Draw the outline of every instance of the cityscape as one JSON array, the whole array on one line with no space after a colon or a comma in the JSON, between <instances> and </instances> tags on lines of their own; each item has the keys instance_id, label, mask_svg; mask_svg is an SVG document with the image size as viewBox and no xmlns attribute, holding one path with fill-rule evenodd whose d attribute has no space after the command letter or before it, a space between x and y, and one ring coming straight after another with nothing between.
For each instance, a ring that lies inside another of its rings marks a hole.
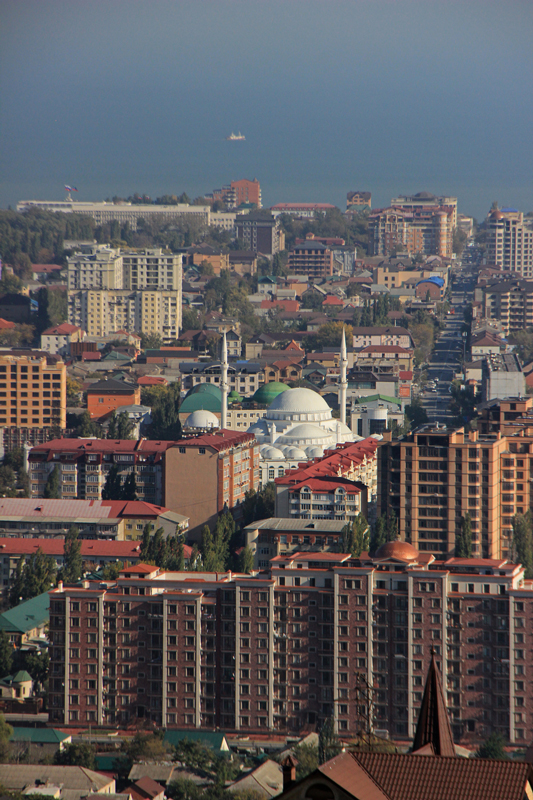
<instances>
[{"instance_id":1,"label":"cityscape","mask_svg":"<svg viewBox=\"0 0 533 800\"><path fill-rule=\"evenodd\" d=\"M459 178L446 145L409 141L401 171L382 164L336 168L352 105L327 144L304 138L301 151L317 174L305 174L288 143L273 161L263 138L266 108L274 126L285 113L289 140L301 125L301 97L292 109L281 84L276 111L256 62L244 76L224 57L234 87L224 87L211 46L215 27L231 41L242 32L241 67L252 45L278 81L276 54L262 48L287 43L300 4L274 0L270 9L283 27L277 39L261 4L153 2L167 28L155 46L156 23L144 0L119 19L121 0L74 20L72 4L49 0L49 10L30 3L22 53L50 47L36 35L38 25L57 25L52 37L80 33L82 58L92 32L102 29L97 55L116 32L116 53L103 56L102 67L118 65L107 89L85 85L94 116L78 143L64 130L65 181L27 171L38 153L57 159L46 138L54 109L45 110L33 154L20 121L32 119L9 88L5 96L20 138L0 189L0 784L7 800L33 795L66 800L340 800L522 800L533 792L533 417L533 198L509 159L509 181L472 159ZM327 85L339 56L332 52L317 79L318 33L360 14L359 51L349 71L358 98L374 109L357 155L372 156L376 110L353 70L382 76L386 97L396 82L393 68L365 60L364 30L375 44L379 20L387 41L411 19L428 35L438 9L443 15L434 50L442 53L462 4L451 11L439 0L425 6L405 0L404 20L390 4L330 3L330 15L310 0L306 25L314 56L298 42L283 69L306 89L316 86L314 112L345 85ZM122 161L113 134L94 127L117 87L145 92L151 75L153 127L144 147L146 109L138 95L139 128L125 134ZM178 91L184 118L177 139L182 172L158 173L153 148L166 152L165 102L159 82L193 50L197 48ZM205 157L195 127L218 88L226 106L235 98L234 119L222 113ZM63 89L46 83L58 65L56 54L29 83L53 104L83 85L78 62ZM531 21L528 8L519 33L513 21L501 22L502 50L508 57ZM484 117L484 85L468 143L486 160L491 149L475 129ZM151 60L134 69L127 55L144 28ZM20 9L0 0L8 28L22 31ZM157 65L173 26L183 50ZM489 43L500 15L490 2L481 27ZM243 87L256 90L257 118L243 116ZM11 42L6 42L12 86L21 86L33 57L15 80ZM468 53L459 55L467 77L477 75ZM80 155L83 144L94 145L92 166ZM521 151L522 124L517 122L515 162ZM117 167L104 177L102 168L112 153ZM338 31L338 53L345 52L347 31ZM452 67L458 98L465 87ZM433 63L419 85L429 87Z\"/></svg>"}]
</instances>

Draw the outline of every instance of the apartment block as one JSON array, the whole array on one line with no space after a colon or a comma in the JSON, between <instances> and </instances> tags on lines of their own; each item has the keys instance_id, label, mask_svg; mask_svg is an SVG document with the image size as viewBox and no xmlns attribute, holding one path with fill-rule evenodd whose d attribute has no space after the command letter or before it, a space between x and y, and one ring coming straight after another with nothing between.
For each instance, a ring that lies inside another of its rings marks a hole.
<instances>
[{"instance_id":1,"label":"apartment block","mask_svg":"<svg viewBox=\"0 0 533 800\"><path fill-rule=\"evenodd\" d=\"M123 483L130 473L134 473L139 500L159 505L190 519L189 538L199 540L202 526L206 524L213 526L219 514L227 507L239 520L239 514L246 492L259 487L259 446L253 435L243 431L221 430L206 435L178 441L122 440L60 439L36 446L29 453L31 498L42 498L49 473L57 466L60 473L60 499L100 499L111 466L117 466Z\"/></svg>"},{"instance_id":2,"label":"apartment block","mask_svg":"<svg viewBox=\"0 0 533 800\"><path fill-rule=\"evenodd\" d=\"M410 334L408 330L399 326L376 326L374 327L353 327L353 345L354 349L359 349L368 346L383 346L387 345L398 346L407 349L413 348L413 342Z\"/></svg>"},{"instance_id":3,"label":"apartment block","mask_svg":"<svg viewBox=\"0 0 533 800\"><path fill-rule=\"evenodd\" d=\"M46 356L40 353L25 355L14 355L7 353L0 353L0 426L13 426L19 428L46 428L55 427L66 428L66 365L56 356Z\"/></svg>"},{"instance_id":4,"label":"apartment block","mask_svg":"<svg viewBox=\"0 0 533 800\"><path fill-rule=\"evenodd\" d=\"M451 258L453 251L454 209L450 206L432 207L422 206L413 210L393 206L385 209L377 209L369 215L369 240L370 256L387 256L399 251L412 255L419 253Z\"/></svg>"},{"instance_id":5,"label":"apartment block","mask_svg":"<svg viewBox=\"0 0 533 800\"><path fill-rule=\"evenodd\" d=\"M501 323L503 332L507 335L515 331L524 330L533 326L533 281L517 280L509 280L491 281L481 286L483 315L486 320L496 320Z\"/></svg>"},{"instance_id":6,"label":"apartment block","mask_svg":"<svg viewBox=\"0 0 533 800\"><path fill-rule=\"evenodd\" d=\"M244 248L250 250L261 253L266 256L271 256L284 249L285 243L285 237L283 232L279 223L272 214L269 215L264 212L252 212L246 215L238 216L235 221L236 236L244 242Z\"/></svg>"},{"instance_id":7,"label":"apartment block","mask_svg":"<svg viewBox=\"0 0 533 800\"><path fill-rule=\"evenodd\" d=\"M302 553L309 555L311 551L338 553L340 549L341 534L346 525L345 520L315 520L311 522L305 519L299 519L279 517L274 517L253 522L243 528L244 543L251 548L254 558L255 569L267 569L272 558L280 555L287 556Z\"/></svg>"},{"instance_id":8,"label":"apartment block","mask_svg":"<svg viewBox=\"0 0 533 800\"><path fill-rule=\"evenodd\" d=\"M265 371L258 362L246 362L230 363L228 370L228 383L230 391L234 391L243 396L247 397L253 395L265 382ZM180 362L179 367L182 378L182 390L188 391L194 387L206 383L221 387L221 362Z\"/></svg>"},{"instance_id":9,"label":"apartment block","mask_svg":"<svg viewBox=\"0 0 533 800\"><path fill-rule=\"evenodd\" d=\"M123 261L120 251L112 248L108 245L91 245L81 245L80 251L71 256L67 260L67 286L69 291L80 289L122 289L124 284L124 276Z\"/></svg>"},{"instance_id":10,"label":"apartment block","mask_svg":"<svg viewBox=\"0 0 533 800\"><path fill-rule=\"evenodd\" d=\"M411 212L427 208L432 208L436 210L443 206L449 207L453 210L452 225L455 229L458 223L457 212L457 205L458 201L456 197L446 196L436 196L427 192L421 192L411 196L404 195L392 198L391 205Z\"/></svg>"},{"instance_id":11,"label":"apartment block","mask_svg":"<svg viewBox=\"0 0 533 800\"><path fill-rule=\"evenodd\" d=\"M503 270L517 272L526 278L533 278L533 226L530 220L525 224L523 213L511 208L496 209L488 215L488 228L487 255L488 263L495 264Z\"/></svg>"},{"instance_id":12,"label":"apartment block","mask_svg":"<svg viewBox=\"0 0 533 800\"><path fill-rule=\"evenodd\" d=\"M68 308L69 322L84 329L89 336L102 337L108 336L119 330L124 330L130 333L159 334L165 342L172 342L178 337L181 326L181 290L113 290L81 289L68 292Z\"/></svg>"},{"instance_id":13,"label":"apartment block","mask_svg":"<svg viewBox=\"0 0 533 800\"><path fill-rule=\"evenodd\" d=\"M377 492L377 460L376 453L380 444L377 439L370 437L361 441L345 443L326 451L323 456L302 464L297 468L286 471L284 476L275 479L276 489L276 516L294 519L329 520L341 520L351 523L360 512L367 518L368 514L368 504L375 500ZM275 477L268 474L268 481Z\"/></svg>"},{"instance_id":14,"label":"apartment block","mask_svg":"<svg viewBox=\"0 0 533 800\"><path fill-rule=\"evenodd\" d=\"M233 181L228 185L214 191L208 197L214 201L221 201L229 208L236 208L242 204L254 204L261 209L261 191L259 182L255 179L252 180L242 179L241 180Z\"/></svg>"},{"instance_id":15,"label":"apartment block","mask_svg":"<svg viewBox=\"0 0 533 800\"><path fill-rule=\"evenodd\" d=\"M51 471L57 466L60 473L60 499L100 500L108 472L113 465L117 466L123 482L132 471L135 477L139 500L162 506L164 502L164 453L174 442L156 442L144 439L114 441L93 439L55 439L32 448L29 454L30 489L32 498L42 498L47 479Z\"/></svg>"},{"instance_id":16,"label":"apartment block","mask_svg":"<svg viewBox=\"0 0 533 800\"><path fill-rule=\"evenodd\" d=\"M124 269L124 288L135 290L181 291L182 281L182 255L172 253L161 248L141 248L134 250L121 250Z\"/></svg>"},{"instance_id":17,"label":"apartment block","mask_svg":"<svg viewBox=\"0 0 533 800\"><path fill-rule=\"evenodd\" d=\"M85 337L85 331L75 326L68 323L62 323L59 325L53 326L43 331L41 335L41 349L46 352L53 354L69 355L71 344L81 343Z\"/></svg>"},{"instance_id":18,"label":"apartment block","mask_svg":"<svg viewBox=\"0 0 533 800\"><path fill-rule=\"evenodd\" d=\"M260 480L259 467L259 445L253 434L223 429L212 433L208 433L195 438L179 440L175 447L171 447L165 452L164 493L166 505L189 518L190 540L201 541L201 528L206 524L213 526L219 514L226 508L231 510L238 521L240 517L240 507L245 499L246 492L258 489Z\"/></svg>"},{"instance_id":19,"label":"apartment block","mask_svg":"<svg viewBox=\"0 0 533 800\"><path fill-rule=\"evenodd\" d=\"M520 362L516 354L512 353L496 354L492 353L483 357L482 368L482 394L484 402L496 398L519 397L526 394L526 385Z\"/></svg>"},{"instance_id":20,"label":"apartment block","mask_svg":"<svg viewBox=\"0 0 533 800\"><path fill-rule=\"evenodd\" d=\"M485 558L505 558L511 555L513 515L526 513L533 504L532 478L533 474L533 428L516 420L512 435L504 435L499 431L491 433L465 432L462 428L452 431L427 425L397 440L385 441L379 451L378 514L394 513L398 520L400 538L411 543L421 552L434 553L444 556L454 554L456 532L460 530L463 517L468 513L471 517L473 554ZM510 398L510 406L516 405L520 399Z\"/></svg>"},{"instance_id":21,"label":"apartment block","mask_svg":"<svg viewBox=\"0 0 533 800\"><path fill-rule=\"evenodd\" d=\"M4 540L11 538L21 542L36 539L62 539L72 526L78 527L80 539L113 541L140 540L146 523L151 523L155 529L162 527L166 536L175 534L177 526L180 531L187 531L188 519L164 507L141 501L117 501L93 499L80 500L74 499L59 503L51 499L44 499L37 503L32 498L2 498L2 517L0 521L0 536L2 540L0 550L5 552L7 546ZM14 545L10 544L10 553L18 553Z\"/></svg>"},{"instance_id":22,"label":"apartment block","mask_svg":"<svg viewBox=\"0 0 533 800\"><path fill-rule=\"evenodd\" d=\"M313 279L325 277L330 277L333 273L333 255L331 249L318 241L308 240L295 246L289 254L289 269L291 274L308 276Z\"/></svg>"},{"instance_id":23,"label":"apartment block","mask_svg":"<svg viewBox=\"0 0 533 800\"><path fill-rule=\"evenodd\" d=\"M385 544L372 559L336 553L298 552L273 558L268 569L255 574L171 573L143 563L126 567L116 582L86 582L79 586L59 586L50 593L50 672L48 705L50 724L75 726L91 724L109 728L131 724L191 730L222 729L248 735L273 731L296 736L318 729L330 717L341 735L356 735L361 729L367 709L359 703L361 685L372 687L371 722L380 735L404 741L414 736L422 701L426 673L432 657L442 674L454 741L472 747L496 731L513 744L528 744L533 708L528 678L533 665L528 637L533 623L533 592L522 568L503 559L436 559L403 542Z\"/></svg>"}]
</instances>

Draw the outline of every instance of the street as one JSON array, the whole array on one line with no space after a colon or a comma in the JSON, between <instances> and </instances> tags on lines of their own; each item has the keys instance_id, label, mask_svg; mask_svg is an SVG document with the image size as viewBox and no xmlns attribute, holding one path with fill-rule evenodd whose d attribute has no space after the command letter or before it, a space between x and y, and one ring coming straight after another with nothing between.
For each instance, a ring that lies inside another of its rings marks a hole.
<instances>
[{"instance_id":1,"label":"street","mask_svg":"<svg viewBox=\"0 0 533 800\"><path fill-rule=\"evenodd\" d=\"M431 422L446 423L453 417L449 410L451 397L449 391L452 380L459 367L459 357L462 361L464 341L461 332L464 321L464 313L463 304L471 300L474 286L474 279L470 276L460 272L455 274L450 306L455 309L455 314L446 317L445 328L436 344L427 369L428 377L428 382L435 382L435 389L431 390L427 389L419 396Z\"/></svg>"}]
</instances>

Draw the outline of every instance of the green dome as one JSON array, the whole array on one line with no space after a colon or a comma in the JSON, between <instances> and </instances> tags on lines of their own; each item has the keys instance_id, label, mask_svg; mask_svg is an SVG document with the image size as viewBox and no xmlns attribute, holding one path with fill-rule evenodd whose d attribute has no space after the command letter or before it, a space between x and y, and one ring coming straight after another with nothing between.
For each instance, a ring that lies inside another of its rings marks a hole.
<instances>
[{"instance_id":1,"label":"green dome","mask_svg":"<svg viewBox=\"0 0 533 800\"><path fill-rule=\"evenodd\" d=\"M201 383L192 387L187 393L186 398L190 397L192 395L200 393L200 394L207 393L212 394L220 403L222 395L221 389L217 385L209 383Z\"/></svg>"},{"instance_id":2,"label":"green dome","mask_svg":"<svg viewBox=\"0 0 533 800\"><path fill-rule=\"evenodd\" d=\"M180 406L179 411L180 414L185 413L189 414L199 410L203 410L210 411L214 413L221 413L221 399L210 392L203 391L190 394L183 400Z\"/></svg>"},{"instance_id":3,"label":"green dome","mask_svg":"<svg viewBox=\"0 0 533 800\"><path fill-rule=\"evenodd\" d=\"M243 398L241 396L236 390L233 390L229 393L228 398L228 402L233 403L241 403Z\"/></svg>"},{"instance_id":4,"label":"green dome","mask_svg":"<svg viewBox=\"0 0 533 800\"><path fill-rule=\"evenodd\" d=\"M269 406L275 398L281 393L289 389L289 386L280 382L272 381L261 386L255 393L251 399L257 404Z\"/></svg>"}]
</instances>

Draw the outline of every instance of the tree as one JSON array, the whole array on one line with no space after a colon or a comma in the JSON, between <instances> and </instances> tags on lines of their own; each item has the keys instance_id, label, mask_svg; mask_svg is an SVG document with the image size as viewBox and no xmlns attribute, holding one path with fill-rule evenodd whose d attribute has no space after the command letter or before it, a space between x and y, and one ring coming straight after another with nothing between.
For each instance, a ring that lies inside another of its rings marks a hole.
<instances>
[{"instance_id":1,"label":"tree","mask_svg":"<svg viewBox=\"0 0 533 800\"><path fill-rule=\"evenodd\" d=\"M114 411L109 421L107 433L107 438L116 440L131 439L133 435L134 425L126 412L122 412L117 416L116 412Z\"/></svg>"},{"instance_id":2,"label":"tree","mask_svg":"<svg viewBox=\"0 0 533 800\"><path fill-rule=\"evenodd\" d=\"M532 516L530 510L524 515L518 514L513 517L513 536L512 540L513 552L513 558L516 562L521 563L525 570L525 578L533 578L533 533Z\"/></svg>"},{"instance_id":3,"label":"tree","mask_svg":"<svg viewBox=\"0 0 533 800\"><path fill-rule=\"evenodd\" d=\"M102 492L102 500L118 500L122 499L122 483L118 465L112 465L107 475Z\"/></svg>"},{"instance_id":4,"label":"tree","mask_svg":"<svg viewBox=\"0 0 533 800\"><path fill-rule=\"evenodd\" d=\"M120 499L127 501L135 501L138 499L137 492L137 488L135 476L134 472L130 472L127 477L122 488L121 495Z\"/></svg>"},{"instance_id":5,"label":"tree","mask_svg":"<svg viewBox=\"0 0 533 800\"><path fill-rule=\"evenodd\" d=\"M245 499L242 506L243 526L245 526L256 520L267 519L274 515L275 505L275 485L273 481L269 481L261 490L257 492L253 489L249 490L245 493Z\"/></svg>"},{"instance_id":6,"label":"tree","mask_svg":"<svg viewBox=\"0 0 533 800\"><path fill-rule=\"evenodd\" d=\"M20 557L17 561L14 578L11 582L11 585L9 593L9 603L11 607L16 606L23 599L24 581L24 571L25 561L24 557Z\"/></svg>"},{"instance_id":7,"label":"tree","mask_svg":"<svg viewBox=\"0 0 533 800\"><path fill-rule=\"evenodd\" d=\"M386 517L379 516L376 521L371 534L369 551L371 555L374 555L382 544L386 543L387 539L387 522Z\"/></svg>"},{"instance_id":8,"label":"tree","mask_svg":"<svg viewBox=\"0 0 533 800\"><path fill-rule=\"evenodd\" d=\"M173 756L173 760L181 762L186 768L194 771L207 772L213 761L214 755L212 748L195 739L182 738L175 747Z\"/></svg>"},{"instance_id":9,"label":"tree","mask_svg":"<svg viewBox=\"0 0 533 800\"><path fill-rule=\"evenodd\" d=\"M341 746L337 735L335 732L335 725L332 717L328 717L324 722L320 730L319 735L318 753L319 763L323 764L327 761L333 758L341 752Z\"/></svg>"},{"instance_id":10,"label":"tree","mask_svg":"<svg viewBox=\"0 0 533 800\"><path fill-rule=\"evenodd\" d=\"M126 754L132 761L141 760L157 759L167 755L167 748L164 742L164 730L159 730L151 734L145 734L138 731L132 739L123 742L122 747L122 752Z\"/></svg>"},{"instance_id":11,"label":"tree","mask_svg":"<svg viewBox=\"0 0 533 800\"><path fill-rule=\"evenodd\" d=\"M54 755L54 764L59 765L81 766L92 770L96 770L96 754L95 749L91 744L67 744L63 750L57 750Z\"/></svg>"},{"instance_id":12,"label":"tree","mask_svg":"<svg viewBox=\"0 0 533 800\"><path fill-rule=\"evenodd\" d=\"M10 759L10 750L9 741L13 733L13 728L6 720L3 714L0 714L0 763L9 763Z\"/></svg>"},{"instance_id":13,"label":"tree","mask_svg":"<svg viewBox=\"0 0 533 800\"><path fill-rule=\"evenodd\" d=\"M341 532L341 552L347 553L351 553L353 557L357 557L364 551L368 551L369 545L369 526L367 521L362 514L358 514L352 524L346 524Z\"/></svg>"},{"instance_id":14,"label":"tree","mask_svg":"<svg viewBox=\"0 0 533 800\"><path fill-rule=\"evenodd\" d=\"M153 440L174 441L181 438L181 424L179 418L180 388L180 384L176 382L165 388L165 392L161 394L157 402L152 408L152 422L149 429L149 437Z\"/></svg>"},{"instance_id":15,"label":"tree","mask_svg":"<svg viewBox=\"0 0 533 800\"><path fill-rule=\"evenodd\" d=\"M10 642L8 634L4 630L0 630L0 677L3 678L11 673L13 663L14 651L13 645Z\"/></svg>"},{"instance_id":16,"label":"tree","mask_svg":"<svg viewBox=\"0 0 533 800\"><path fill-rule=\"evenodd\" d=\"M185 562L184 545L182 541L179 542L178 550L176 570L179 571L185 571Z\"/></svg>"},{"instance_id":17,"label":"tree","mask_svg":"<svg viewBox=\"0 0 533 800\"><path fill-rule=\"evenodd\" d=\"M414 430L421 425L427 423L429 419L426 411L423 406L421 401L417 398L414 398L409 405L405 406L405 416Z\"/></svg>"},{"instance_id":18,"label":"tree","mask_svg":"<svg viewBox=\"0 0 533 800\"><path fill-rule=\"evenodd\" d=\"M239 568L241 572L249 574L253 571L254 567L254 558L253 553L250 547L247 544L242 550L240 554L239 563Z\"/></svg>"},{"instance_id":19,"label":"tree","mask_svg":"<svg viewBox=\"0 0 533 800\"><path fill-rule=\"evenodd\" d=\"M64 560L62 572L63 580L68 583L74 583L80 580L82 575L83 563L81 553L81 543L79 540L79 529L75 526L71 526L66 534L64 544Z\"/></svg>"},{"instance_id":20,"label":"tree","mask_svg":"<svg viewBox=\"0 0 533 800\"><path fill-rule=\"evenodd\" d=\"M123 568L123 562L119 561L114 562L106 564L102 572L102 576L103 580L110 581L116 580L119 576L120 572Z\"/></svg>"},{"instance_id":21,"label":"tree","mask_svg":"<svg viewBox=\"0 0 533 800\"><path fill-rule=\"evenodd\" d=\"M45 555L40 547L31 556L24 566L22 599L29 599L50 590L54 586L56 578L56 566L53 558Z\"/></svg>"},{"instance_id":22,"label":"tree","mask_svg":"<svg viewBox=\"0 0 533 800\"><path fill-rule=\"evenodd\" d=\"M472 527L470 514L467 512L465 516L461 520L461 529L456 539L455 550L455 556L459 558L472 558Z\"/></svg>"},{"instance_id":23,"label":"tree","mask_svg":"<svg viewBox=\"0 0 533 800\"><path fill-rule=\"evenodd\" d=\"M483 744L478 749L475 754L476 758L507 760L508 757L505 751L506 740L501 733L493 732Z\"/></svg>"},{"instance_id":24,"label":"tree","mask_svg":"<svg viewBox=\"0 0 533 800\"><path fill-rule=\"evenodd\" d=\"M152 349L157 350L161 349L162 343L162 339L160 335L156 333L151 333L147 334L141 333L141 346L142 350Z\"/></svg>"},{"instance_id":25,"label":"tree","mask_svg":"<svg viewBox=\"0 0 533 800\"><path fill-rule=\"evenodd\" d=\"M230 542L235 532L235 523L233 518L229 511L223 511L216 523L213 534L207 525L202 529L202 556L203 568L209 572L222 572L226 570L228 566L230 547Z\"/></svg>"},{"instance_id":26,"label":"tree","mask_svg":"<svg viewBox=\"0 0 533 800\"><path fill-rule=\"evenodd\" d=\"M314 745L300 744L294 750L294 755L298 763L297 766L296 776L297 780L300 780L318 768L319 764L319 755L318 746Z\"/></svg>"},{"instance_id":27,"label":"tree","mask_svg":"<svg viewBox=\"0 0 533 800\"><path fill-rule=\"evenodd\" d=\"M47 479L44 489L43 496L48 499L59 499L61 486L60 483L60 474L58 465L56 464L53 468Z\"/></svg>"}]
</instances>

